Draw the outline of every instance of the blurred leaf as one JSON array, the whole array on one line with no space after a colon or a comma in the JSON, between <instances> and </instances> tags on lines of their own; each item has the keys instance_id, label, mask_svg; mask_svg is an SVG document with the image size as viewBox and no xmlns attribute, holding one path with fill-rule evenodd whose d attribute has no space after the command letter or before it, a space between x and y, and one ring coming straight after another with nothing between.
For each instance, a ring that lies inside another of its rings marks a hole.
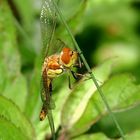
<instances>
[{"instance_id":1,"label":"blurred leaf","mask_svg":"<svg viewBox=\"0 0 140 140\"><path fill-rule=\"evenodd\" d=\"M124 134L134 133L132 132L135 130L140 129L140 122L139 118L135 117L140 115L140 109L139 111L140 106L139 102L137 105L137 102L135 106L130 106L129 108L125 109L121 110L123 111L118 111L114 113L115 116L120 125L123 130ZM94 132L102 132L107 135L107 136L111 138L117 137L121 136L120 135L114 124L114 123L111 118L107 113L105 116L100 119L97 123L92 125L92 126L88 131L89 133Z\"/></svg>"},{"instance_id":2,"label":"blurred leaf","mask_svg":"<svg viewBox=\"0 0 140 140\"><path fill-rule=\"evenodd\" d=\"M19 43L18 48L21 56L22 64L23 66L22 71L25 72L29 69L31 69L33 66L34 61L36 54L35 50L35 46L34 44L36 43L33 44L31 36L27 33L19 22L20 21L17 21L14 17L14 23L17 30L20 36L19 37ZM36 42L38 41L37 39Z\"/></svg>"},{"instance_id":3,"label":"blurred leaf","mask_svg":"<svg viewBox=\"0 0 140 140\"><path fill-rule=\"evenodd\" d=\"M33 139L29 139L24 133L20 131L18 127L17 127L9 121L5 119L2 117L0 117L0 125L1 123L0 128L0 138L5 140L9 140L10 137L10 140L17 140L18 139L23 140L27 139L25 140L31 140Z\"/></svg>"},{"instance_id":4,"label":"blurred leaf","mask_svg":"<svg viewBox=\"0 0 140 140\"><path fill-rule=\"evenodd\" d=\"M72 139L73 140L86 140L88 137L88 140L109 140L109 138L108 138L102 133L97 133L95 134L88 134L82 135L76 138Z\"/></svg>"},{"instance_id":5,"label":"blurred leaf","mask_svg":"<svg viewBox=\"0 0 140 140\"><path fill-rule=\"evenodd\" d=\"M120 74L122 75L118 75L114 76L105 83L102 87L102 89L110 106L113 111L122 111L124 108L124 110L137 104L140 102L140 93L139 95L140 86L136 85L134 82L134 78L128 74ZM99 120L102 116L108 113L100 96L98 92L96 91L97 92L92 91L92 88L89 84L89 87L88 87L91 91L92 92L94 92L94 94L92 94L92 96L89 100L87 105L82 115L79 119L73 126L70 130L72 135L76 135L85 131L93 124Z\"/></svg>"},{"instance_id":6,"label":"blurred leaf","mask_svg":"<svg viewBox=\"0 0 140 140\"><path fill-rule=\"evenodd\" d=\"M139 64L140 52L138 47L133 45L134 44L119 42L114 43L116 42L112 43L105 43L98 49L97 50L95 53L95 55L93 59L97 62L95 63L100 63L106 59L109 59L113 57L117 57L115 58L118 59L116 63L115 62L115 66L114 71L125 70L132 69Z\"/></svg>"},{"instance_id":7,"label":"blurred leaf","mask_svg":"<svg viewBox=\"0 0 140 140\"><path fill-rule=\"evenodd\" d=\"M15 102L20 108L22 110L24 110L27 98L27 92L28 94L27 89L26 83L27 85L25 78L26 77L23 77L20 73L19 75L11 80L7 80L5 88L2 94L3 95L8 98Z\"/></svg>"},{"instance_id":8,"label":"blurred leaf","mask_svg":"<svg viewBox=\"0 0 140 140\"><path fill-rule=\"evenodd\" d=\"M140 130L137 130L133 132L126 135L126 140L133 140L131 139L135 140L139 140L140 138Z\"/></svg>"},{"instance_id":9,"label":"blurred leaf","mask_svg":"<svg viewBox=\"0 0 140 140\"><path fill-rule=\"evenodd\" d=\"M82 30L80 31L76 37L78 42L78 43L82 49L85 55L87 55L87 59L92 65L97 64L97 59L100 60L105 55L104 52L99 56L99 54L95 55L97 54L95 53L101 53L96 51L96 49L99 49L104 46L105 48L110 43L113 50L113 47L117 46L121 53L121 47L118 47L119 44L122 44L122 49L123 51L123 46L129 46L132 45L132 49L137 47L138 49L139 47L139 36L136 35L136 30L140 30L138 29L140 28L136 29L136 24L139 24L139 16L136 12L132 6L134 1L130 0L124 0L123 2L118 0L107 0L104 2L101 0L98 1L94 0L88 0L87 6L81 21L79 22L78 27L81 27L81 23L82 24ZM136 62L134 62L137 57L137 53L140 56L137 51L136 57L132 56L131 61L131 63L133 61L135 65L139 59L139 57ZM126 69L132 66L133 67L132 63L130 65L129 59L127 62ZM98 60L98 64L102 63ZM98 59L95 57L98 55ZM130 51L129 47L128 48ZM127 48L126 51L127 53ZM137 48L136 51L138 50ZM121 54L124 55L126 54ZM93 60L96 59L95 61Z\"/></svg>"},{"instance_id":10,"label":"blurred leaf","mask_svg":"<svg viewBox=\"0 0 140 140\"><path fill-rule=\"evenodd\" d=\"M32 25L34 25L30 23L34 20L33 19L34 12L33 9L34 5L33 1L29 0L23 0L17 1L19 0L13 0L12 6L13 5L14 5L16 9L15 9L17 13L14 13L20 17L18 17L19 19L22 23L24 29L28 32L31 32L29 31L33 30Z\"/></svg>"},{"instance_id":11,"label":"blurred leaf","mask_svg":"<svg viewBox=\"0 0 140 140\"><path fill-rule=\"evenodd\" d=\"M90 140L94 140L92 139L97 140L108 140L111 138L108 138L105 134L101 133L97 133L93 134L87 134L79 136L73 139L74 140L84 140L88 138ZM137 131L134 131L125 135L126 140L134 140L132 139L136 140L139 140L140 138L140 130L135 130ZM123 138L118 139L120 140Z\"/></svg>"},{"instance_id":12,"label":"blurred leaf","mask_svg":"<svg viewBox=\"0 0 140 140\"><path fill-rule=\"evenodd\" d=\"M25 111L26 115L34 120L33 118L35 118L40 119L37 116L33 115L35 110L39 113L38 111L39 111L37 107L38 103L39 105L41 104L40 89L41 71L40 61L39 58L40 58L39 56L36 60L35 67L34 66L34 71L32 73L31 78L29 82L29 93L27 99L26 107ZM41 105L40 108L41 110Z\"/></svg>"},{"instance_id":13,"label":"blurred leaf","mask_svg":"<svg viewBox=\"0 0 140 140\"><path fill-rule=\"evenodd\" d=\"M116 29L121 29L120 32L120 33L124 32L124 30L128 33L130 30L131 32L134 24L135 26L136 17L135 13L130 5L130 2L127 0L122 2L122 1L117 0L115 1L105 0L108 2L104 2L102 1L98 2L94 0L89 0L87 9L86 18L90 19L85 21L87 23L93 23L99 26L105 28L110 26L107 25L117 25L114 27L119 27ZM95 18L89 18L93 16ZM121 2L121 4L119 3ZM123 27L125 28L122 28Z\"/></svg>"},{"instance_id":14,"label":"blurred leaf","mask_svg":"<svg viewBox=\"0 0 140 140\"><path fill-rule=\"evenodd\" d=\"M30 123L20 111L19 109L14 103L2 96L0 96L0 117L1 115L0 120L1 123L0 128L1 129L0 134L4 139L9 136L12 135L11 138L13 137L14 138L12 132L12 130L15 135L16 136L14 137L19 136L22 138L21 136L23 135L25 138L25 136L29 139L31 140L34 139L35 136L34 131ZM1 132L4 130L5 131L3 134ZM5 133L6 131L7 136L5 136ZM15 134L16 133L18 134Z\"/></svg>"},{"instance_id":15,"label":"blurred leaf","mask_svg":"<svg viewBox=\"0 0 140 140\"><path fill-rule=\"evenodd\" d=\"M33 67L33 63L35 58L36 53L35 50L35 44L33 42L33 35L36 34L34 18L35 14L33 7L34 9L34 2L30 0L20 0L22 1L14 0L8 0L9 5L12 11L11 12L13 13L14 21L15 26L18 32L18 39L19 43L18 48L20 52L21 56L22 66L22 71L25 72Z\"/></svg>"},{"instance_id":16,"label":"blurred leaf","mask_svg":"<svg viewBox=\"0 0 140 140\"><path fill-rule=\"evenodd\" d=\"M1 75L0 84L0 94L2 94L8 98L12 99L23 111L26 102L27 90L25 78L21 75L20 70L20 59L19 54L17 50L16 34L12 16L11 11L10 11L8 6L7 6L6 2L2 1L2 3L0 7L0 32L1 30L0 39L0 50L1 48L0 55L0 71Z\"/></svg>"},{"instance_id":17,"label":"blurred leaf","mask_svg":"<svg viewBox=\"0 0 140 140\"><path fill-rule=\"evenodd\" d=\"M79 83L77 85L69 95L63 107L61 115L61 124L65 127L69 129L72 129L73 125L82 117L88 103L90 99L93 95L96 90L96 88L92 81L90 80L85 80L87 81L82 81ZM114 61L114 59L111 59L105 62L101 65L96 68L95 71L93 69L93 73L94 73L97 80L98 80L99 77L99 83L100 85L104 83L103 82L107 80L111 72L112 65Z\"/></svg>"}]
</instances>

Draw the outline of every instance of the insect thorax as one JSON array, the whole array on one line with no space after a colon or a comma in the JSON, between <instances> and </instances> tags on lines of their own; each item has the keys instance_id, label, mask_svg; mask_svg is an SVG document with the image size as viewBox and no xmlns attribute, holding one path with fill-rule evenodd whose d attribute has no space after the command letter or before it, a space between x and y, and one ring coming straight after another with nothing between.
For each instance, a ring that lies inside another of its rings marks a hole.
<instances>
[{"instance_id":1,"label":"insect thorax","mask_svg":"<svg viewBox=\"0 0 140 140\"><path fill-rule=\"evenodd\" d=\"M53 55L52 55L48 57L45 58L42 69L42 72L45 70L49 79L50 77L51 79L56 77L62 74L63 72L63 67L64 66L60 65L59 60L59 55L55 54Z\"/></svg>"}]
</instances>

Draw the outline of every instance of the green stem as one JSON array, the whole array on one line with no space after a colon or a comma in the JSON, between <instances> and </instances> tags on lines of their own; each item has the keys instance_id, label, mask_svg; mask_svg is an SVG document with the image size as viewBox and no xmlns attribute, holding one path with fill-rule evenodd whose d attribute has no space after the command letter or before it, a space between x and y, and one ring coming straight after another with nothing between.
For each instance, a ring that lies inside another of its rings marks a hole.
<instances>
[{"instance_id":1,"label":"green stem","mask_svg":"<svg viewBox=\"0 0 140 140\"><path fill-rule=\"evenodd\" d=\"M61 20L69 34L74 44L76 49L79 53L82 60L87 70L91 76L92 79L102 99L109 113L117 128L123 140L125 140L125 137L123 132L115 116L111 110L111 109L107 101L105 96L104 96L103 92L100 87L96 80L95 76L94 75L91 70L91 69L88 64L84 56L81 52L81 50L76 41L67 23L66 22L66 21L63 16L61 11L59 9L57 5L54 0L52 0L56 10Z\"/></svg>"}]
</instances>

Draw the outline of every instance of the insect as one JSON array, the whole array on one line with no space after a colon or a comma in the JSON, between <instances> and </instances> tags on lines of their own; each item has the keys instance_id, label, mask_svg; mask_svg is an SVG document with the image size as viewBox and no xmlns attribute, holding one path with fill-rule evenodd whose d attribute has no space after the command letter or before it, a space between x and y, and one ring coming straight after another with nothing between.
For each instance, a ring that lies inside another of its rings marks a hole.
<instances>
[{"instance_id":1,"label":"insect","mask_svg":"<svg viewBox=\"0 0 140 140\"><path fill-rule=\"evenodd\" d=\"M40 114L40 120L43 121L47 115L53 138L54 140L55 138L55 129L51 110L55 108L54 101L53 103L52 96L52 83L53 79L59 76L65 72L71 72L74 77L76 78L76 74L72 71L72 67L76 66L79 59L78 53L77 52L72 50L65 45L61 40L55 38L54 33L55 35L56 19L56 13L55 8L51 0L44 0L42 6L40 18L41 28L43 43L43 53L44 53L42 69L41 78L41 97L43 104ZM63 47L61 51L60 52L56 52L62 47ZM69 87L71 87L70 85L69 83ZM58 41L59 43L59 44L57 43Z\"/></svg>"}]
</instances>

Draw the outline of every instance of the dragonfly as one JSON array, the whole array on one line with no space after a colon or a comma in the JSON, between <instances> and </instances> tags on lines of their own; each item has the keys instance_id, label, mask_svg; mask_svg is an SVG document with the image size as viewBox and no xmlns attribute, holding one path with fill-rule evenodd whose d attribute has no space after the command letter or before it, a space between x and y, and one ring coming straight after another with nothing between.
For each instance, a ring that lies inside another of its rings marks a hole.
<instances>
[{"instance_id":1,"label":"dragonfly","mask_svg":"<svg viewBox=\"0 0 140 140\"><path fill-rule=\"evenodd\" d=\"M64 42L59 39L56 39L55 35L56 23L57 15L52 0L44 0L42 6L40 17L40 21L43 46L43 61L41 75L41 97L43 105L40 114L40 121L43 121L46 117L47 116L51 130L53 140L55 140L55 130L53 118L52 113L52 109L56 108L55 107L54 101L52 99L52 83L53 79L61 75L66 72L71 72L71 73L76 80L77 76L76 74L72 69L73 67L79 65L79 56L78 52L73 50L67 46ZM69 81L69 86L71 89L71 85ZM70 77L69 80L70 82Z\"/></svg>"}]
</instances>

